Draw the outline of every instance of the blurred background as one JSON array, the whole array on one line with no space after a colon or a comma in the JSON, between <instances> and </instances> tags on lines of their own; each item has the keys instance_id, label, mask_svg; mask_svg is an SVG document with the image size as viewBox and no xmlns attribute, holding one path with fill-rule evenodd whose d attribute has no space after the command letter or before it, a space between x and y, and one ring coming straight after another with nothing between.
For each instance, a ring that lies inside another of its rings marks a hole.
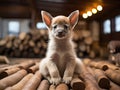
<instances>
[{"instance_id":1,"label":"blurred background","mask_svg":"<svg viewBox=\"0 0 120 90\"><path fill-rule=\"evenodd\" d=\"M46 50L49 39L48 38L48 32L45 25L42 21L41 16L41 10L44 10L48 12L53 16L62 15L68 16L71 12L75 10L79 10L80 14L79 17L79 21L77 25L74 30L74 35L73 40L75 45L75 49L78 56L82 58L88 57L91 58L108 58L109 54L109 52L107 46L110 41L115 40L120 40L120 0L0 0L0 55L6 55L4 56L15 58L15 57L22 58L41 58L45 57Z\"/></svg>"}]
</instances>

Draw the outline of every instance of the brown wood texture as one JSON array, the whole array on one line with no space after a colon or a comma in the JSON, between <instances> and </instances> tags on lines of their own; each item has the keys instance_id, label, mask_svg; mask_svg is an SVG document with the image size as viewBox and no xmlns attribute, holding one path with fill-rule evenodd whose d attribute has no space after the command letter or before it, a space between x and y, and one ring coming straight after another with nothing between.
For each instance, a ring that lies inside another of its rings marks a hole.
<instances>
[{"instance_id":1,"label":"brown wood texture","mask_svg":"<svg viewBox=\"0 0 120 90\"><path fill-rule=\"evenodd\" d=\"M56 88L56 90L69 90L68 86L66 84L63 83L59 84Z\"/></svg>"},{"instance_id":2,"label":"brown wood texture","mask_svg":"<svg viewBox=\"0 0 120 90\"><path fill-rule=\"evenodd\" d=\"M22 70L18 71L18 72L7 77L1 80L0 81L0 90L3 90L7 87L15 84L21 80L27 73L25 70Z\"/></svg>"},{"instance_id":3,"label":"brown wood texture","mask_svg":"<svg viewBox=\"0 0 120 90\"><path fill-rule=\"evenodd\" d=\"M48 80L42 80L40 84L37 89L38 90L49 90L49 88L50 84L49 84Z\"/></svg>"},{"instance_id":4,"label":"brown wood texture","mask_svg":"<svg viewBox=\"0 0 120 90\"><path fill-rule=\"evenodd\" d=\"M107 90L105 89L114 90L119 90L120 86L119 77L120 70L118 69L112 69L108 68L106 71L99 69L95 67L92 67L88 65L87 66L83 64L82 67L81 65L82 70L80 75L74 74L73 78L70 84L61 83L58 85L54 85L50 84L48 80L47 80L43 77L41 75L38 69L38 66L40 61L38 60L34 60L33 58L35 64L32 64L34 65L28 67L28 65L27 64L23 64L27 66L27 68L26 69L18 68L21 69L16 72L16 71L12 74L7 76L0 80L0 90ZM14 64L10 65L5 65L5 66L0 68L1 71L2 69L2 72L6 71L10 71L14 69L17 69L21 64L31 61L31 59L22 59L20 60L17 59L17 61L13 60ZM33 72L28 72L28 69L33 68L37 67L37 71L36 69L32 69L35 70L33 74ZM98 61L97 63L99 63ZM0 65L1 67L1 63ZM118 66L117 68L119 68ZM105 72L105 74L103 73ZM109 82L108 80L109 78Z\"/></svg>"},{"instance_id":5,"label":"brown wood texture","mask_svg":"<svg viewBox=\"0 0 120 90\"><path fill-rule=\"evenodd\" d=\"M71 82L71 86L73 90L85 90L85 83L80 79L78 75L74 75L72 81Z\"/></svg>"},{"instance_id":6,"label":"brown wood texture","mask_svg":"<svg viewBox=\"0 0 120 90\"><path fill-rule=\"evenodd\" d=\"M110 82L108 78L106 76L103 71L99 69L96 69L94 70L95 76L99 86L104 89L109 89L110 87Z\"/></svg>"},{"instance_id":7,"label":"brown wood texture","mask_svg":"<svg viewBox=\"0 0 120 90\"><path fill-rule=\"evenodd\" d=\"M116 72L115 70L109 69L105 71L105 73L111 80L119 85L120 85L120 73Z\"/></svg>"},{"instance_id":8,"label":"brown wood texture","mask_svg":"<svg viewBox=\"0 0 120 90\"><path fill-rule=\"evenodd\" d=\"M42 77L39 71L37 71L33 77L26 83L22 90L36 90L41 81Z\"/></svg>"}]
</instances>

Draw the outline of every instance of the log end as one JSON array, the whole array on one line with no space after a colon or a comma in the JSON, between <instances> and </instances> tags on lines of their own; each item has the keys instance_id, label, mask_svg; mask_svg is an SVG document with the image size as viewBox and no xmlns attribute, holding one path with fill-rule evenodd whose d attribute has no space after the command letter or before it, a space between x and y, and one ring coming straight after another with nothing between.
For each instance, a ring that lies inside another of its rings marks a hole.
<instances>
[{"instance_id":1,"label":"log end","mask_svg":"<svg viewBox=\"0 0 120 90\"><path fill-rule=\"evenodd\" d=\"M3 71L0 75L0 79L2 79L8 76L8 73L4 72Z\"/></svg>"},{"instance_id":2,"label":"log end","mask_svg":"<svg viewBox=\"0 0 120 90\"><path fill-rule=\"evenodd\" d=\"M102 68L102 70L106 71L108 68L107 64L106 66L105 64Z\"/></svg>"},{"instance_id":3,"label":"log end","mask_svg":"<svg viewBox=\"0 0 120 90\"><path fill-rule=\"evenodd\" d=\"M101 78L98 83L99 86L104 89L109 89L110 87L110 83L109 79L105 78Z\"/></svg>"},{"instance_id":4,"label":"log end","mask_svg":"<svg viewBox=\"0 0 120 90\"><path fill-rule=\"evenodd\" d=\"M77 82L73 83L73 87L72 85L73 90L85 90L85 84L81 82Z\"/></svg>"}]
</instances>

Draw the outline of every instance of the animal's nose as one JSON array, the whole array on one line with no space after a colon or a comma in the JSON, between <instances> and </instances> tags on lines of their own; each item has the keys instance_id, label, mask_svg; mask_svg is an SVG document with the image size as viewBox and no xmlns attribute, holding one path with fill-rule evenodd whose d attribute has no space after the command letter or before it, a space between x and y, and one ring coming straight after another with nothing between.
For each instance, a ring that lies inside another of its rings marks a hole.
<instances>
[{"instance_id":1,"label":"animal's nose","mask_svg":"<svg viewBox=\"0 0 120 90\"><path fill-rule=\"evenodd\" d=\"M62 32L57 32L60 34L64 33L61 31Z\"/></svg>"},{"instance_id":2,"label":"animal's nose","mask_svg":"<svg viewBox=\"0 0 120 90\"><path fill-rule=\"evenodd\" d=\"M60 34L61 34L64 32L62 31L57 32Z\"/></svg>"}]
</instances>

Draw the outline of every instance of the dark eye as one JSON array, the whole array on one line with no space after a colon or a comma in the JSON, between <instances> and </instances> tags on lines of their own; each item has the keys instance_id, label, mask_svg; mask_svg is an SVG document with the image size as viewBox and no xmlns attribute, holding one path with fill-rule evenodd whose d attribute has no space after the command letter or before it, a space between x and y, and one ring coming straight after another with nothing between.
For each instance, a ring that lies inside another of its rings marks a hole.
<instances>
[{"instance_id":1,"label":"dark eye","mask_svg":"<svg viewBox=\"0 0 120 90\"><path fill-rule=\"evenodd\" d=\"M68 29L68 26L66 25L63 26L65 27L63 28Z\"/></svg>"},{"instance_id":2,"label":"dark eye","mask_svg":"<svg viewBox=\"0 0 120 90\"><path fill-rule=\"evenodd\" d=\"M57 27L57 25L54 25L53 28L56 29Z\"/></svg>"}]
</instances>

